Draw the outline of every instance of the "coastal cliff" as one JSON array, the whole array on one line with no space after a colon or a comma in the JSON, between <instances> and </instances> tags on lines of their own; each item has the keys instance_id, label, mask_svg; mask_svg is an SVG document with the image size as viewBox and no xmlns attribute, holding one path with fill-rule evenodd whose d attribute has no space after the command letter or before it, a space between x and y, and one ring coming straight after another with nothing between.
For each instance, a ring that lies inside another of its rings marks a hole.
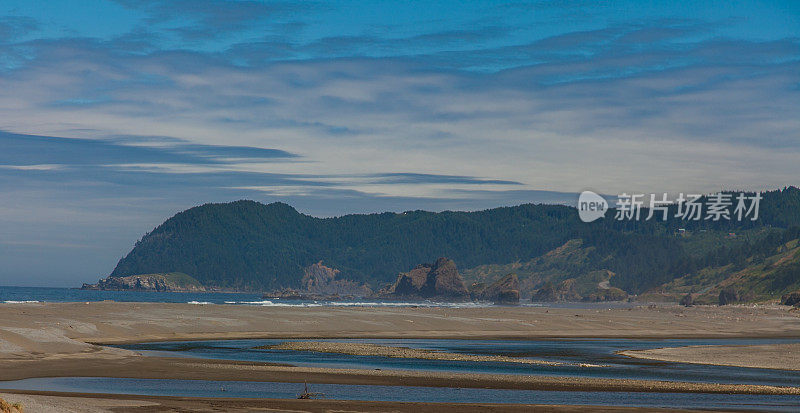
<instances>
[{"instance_id":1,"label":"coastal cliff","mask_svg":"<svg viewBox=\"0 0 800 413\"><path fill-rule=\"evenodd\" d=\"M182 273L165 273L163 274L150 274L134 275L122 277L110 276L104 279L100 279L97 284L83 284L81 289L88 290L119 290L152 291L189 292L202 292L207 291L205 287L189 275Z\"/></svg>"}]
</instances>

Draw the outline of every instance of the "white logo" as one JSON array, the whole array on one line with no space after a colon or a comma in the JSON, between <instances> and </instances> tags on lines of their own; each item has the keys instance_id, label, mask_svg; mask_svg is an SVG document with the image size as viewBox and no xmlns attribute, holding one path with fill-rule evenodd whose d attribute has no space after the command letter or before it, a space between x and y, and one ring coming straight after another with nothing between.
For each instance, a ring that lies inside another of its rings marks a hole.
<instances>
[{"instance_id":1,"label":"white logo","mask_svg":"<svg viewBox=\"0 0 800 413\"><path fill-rule=\"evenodd\" d=\"M603 197L591 191L584 191L579 195L578 206L579 218L584 222L591 222L603 217L608 209L608 203Z\"/></svg>"}]
</instances>

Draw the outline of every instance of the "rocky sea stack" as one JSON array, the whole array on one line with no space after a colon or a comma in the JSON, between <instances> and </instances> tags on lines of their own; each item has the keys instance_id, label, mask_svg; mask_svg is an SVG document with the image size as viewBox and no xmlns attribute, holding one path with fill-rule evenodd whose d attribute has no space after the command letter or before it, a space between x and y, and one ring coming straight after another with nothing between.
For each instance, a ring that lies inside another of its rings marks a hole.
<instances>
[{"instance_id":1,"label":"rocky sea stack","mask_svg":"<svg viewBox=\"0 0 800 413\"><path fill-rule=\"evenodd\" d=\"M783 295L781 298L781 304L791 306L800 307L800 290L787 294Z\"/></svg>"},{"instance_id":2,"label":"rocky sea stack","mask_svg":"<svg viewBox=\"0 0 800 413\"><path fill-rule=\"evenodd\" d=\"M452 260L442 257L432 264L421 264L408 272L399 274L395 283L386 290L381 291L381 295L390 298L412 298L435 299L465 299L469 297L469 293L457 269L456 264Z\"/></svg>"},{"instance_id":3,"label":"rocky sea stack","mask_svg":"<svg viewBox=\"0 0 800 413\"><path fill-rule=\"evenodd\" d=\"M481 283L473 284L470 289L470 294L473 299L480 301L489 301L498 304L518 304L520 295L519 288L519 281L517 275L512 273L501 278L490 285Z\"/></svg>"},{"instance_id":4,"label":"rocky sea stack","mask_svg":"<svg viewBox=\"0 0 800 413\"><path fill-rule=\"evenodd\" d=\"M367 285L344 279L340 277L341 272L337 269L323 265L322 260L316 263L308 266L303 269L304 276L301 280L299 289L288 288L264 294L263 298L271 298L294 299L325 300L360 298L371 296L373 292Z\"/></svg>"}]
</instances>

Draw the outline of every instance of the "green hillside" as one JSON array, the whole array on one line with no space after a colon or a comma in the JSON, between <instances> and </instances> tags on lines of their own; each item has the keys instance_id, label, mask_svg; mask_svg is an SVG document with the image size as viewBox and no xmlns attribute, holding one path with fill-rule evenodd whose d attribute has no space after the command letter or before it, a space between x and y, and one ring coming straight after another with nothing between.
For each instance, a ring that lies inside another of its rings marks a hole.
<instances>
[{"instance_id":1,"label":"green hillside","mask_svg":"<svg viewBox=\"0 0 800 413\"><path fill-rule=\"evenodd\" d=\"M473 212L433 212L416 211L322 218L307 216L282 203L265 204L249 201L203 205L179 213L143 237L113 271L114 277L136 274L180 272L190 274L205 286L251 290L297 287L304 267L322 260L326 265L340 270L338 277L381 287L393 281L398 273L441 256L453 258L468 280L489 282L512 271L519 275L522 290L530 293L544 283L575 279L578 285L593 285L603 282L631 293L642 293L699 271L733 265L744 269L747 257L766 258L776 248L794 238L800 218L800 190L792 187L764 193L759 221L682 221L674 218L667 221L618 221L608 218L589 224L580 222L575 208L558 205L524 205ZM594 281L598 274L608 274L607 280Z\"/></svg>"},{"instance_id":2,"label":"green hillside","mask_svg":"<svg viewBox=\"0 0 800 413\"><path fill-rule=\"evenodd\" d=\"M675 300L687 294L692 294L694 303L716 304L721 290L727 288L733 288L744 302L774 299L788 292L800 290L800 244L796 238L775 248L766 256L759 254L746 257L742 263L731 263L720 266L707 267L652 289L645 294L647 298L669 300Z\"/></svg>"},{"instance_id":3,"label":"green hillside","mask_svg":"<svg viewBox=\"0 0 800 413\"><path fill-rule=\"evenodd\" d=\"M162 272L182 272L190 274L206 285L247 289L268 289L297 285L303 268L321 260L329 266L339 269L342 277L379 286L393 281L397 274L440 256L451 257L464 268L486 262L505 262L536 256L564 242L578 222L573 209L563 206L540 206L528 205L477 212L451 212L433 213L422 211L347 216L323 219L302 215L286 204L277 203L266 205L251 201L238 201L226 204L208 204L179 213L142 238L128 255L119 262L112 276Z\"/></svg>"}]
</instances>

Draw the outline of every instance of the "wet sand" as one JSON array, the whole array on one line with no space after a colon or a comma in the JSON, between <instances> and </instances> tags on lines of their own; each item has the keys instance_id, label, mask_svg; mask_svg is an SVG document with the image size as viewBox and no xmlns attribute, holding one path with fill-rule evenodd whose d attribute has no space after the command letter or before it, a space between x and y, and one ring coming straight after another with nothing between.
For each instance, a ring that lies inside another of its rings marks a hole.
<instances>
[{"instance_id":1,"label":"wet sand","mask_svg":"<svg viewBox=\"0 0 800 413\"><path fill-rule=\"evenodd\" d=\"M319 400L248 399L194 398L111 395L81 394L45 392L25 392L12 394L0 393L0 397L23 403L26 407L26 413L140 413L173 412L293 412L299 413L360 412L458 413L523 412L563 413L578 412L639 412L643 409L633 408L597 406L518 405L485 403L479 404L390 402ZM647 411L664 412L689 412L694 410L658 409L647 409Z\"/></svg>"},{"instance_id":2,"label":"wet sand","mask_svg":"<svg viewBox=\"0 0 800 413\"><path fill-rule=\"evenodd\" d=\"M662 361L731 366L791 370L800 370L800 343L789 343L787 344L778 344L735 346L728 345L710 346L695 346L673 347L645 350L633 350L620 352L620 354L632 357Z\"/></svg>"},{"instance_id":3,"label":"wet sand","mask_svg":"<svg viewBox=\"0 0 800 413\"><path fill-rule=\"evenodd\" d=\"M205 378L217 380L235 380L367 384L474 387L550 390L696 392L774 394L798 394L798 388L790 388L602 379L331 369L289 367L257 363L145 357L131 351L106 347L101 344L149 341L260 338L498 338L513 339L536 338L671 338L800 337L800 315L780 306L675 307L640 307L628 309L562 309L529 307L453 308L319 307L303 308L147 303L92 303L0 304L0 370L3 379L10 380L32 377L97 376L141 378ZM765 363L765 359L751 358L754 364ZM748 357L752 353L742 349L740 357Z\"/></svg>"},{"instance_id":4,"label":"wet sand","mask_svg":"<svg viewBox=\"0 0 800 413\"><path fill-rule=\"evenodd\" d=\"M784 387L757 385L720 384L646 380L593 378L589 377L562 377L472 373L457 373L426 371L350 369L307 367L290 367L251 362L184 358L128 357L119 359L85 359L79 358L50 360L45 363L38 361L16 361L3 364L3 378L9 380L33 377L117 377L121 378L202 379L225 381L255 381L301 383L326 383L368 385L442 387L558 391L614 391L637 392L690 393L787 395L800 395L800 387ZM4 386L0 380L0 391Z\"/></svg>"},{"instance_id":5,"label":"wet sand","mask_svg":"<svg viewBox=\"0 0 800 413\"><path fill-rule=\"evenodd\" d=\"M646 306L627 309L574 309L527 307L453 308L323 307L259 307L255 306L96 302L88 303L0 304L0 359L49 355L68 355L97 350L87 343L106 344L152 341L251 338L495 338L501 339L548 338L673 338L800 337L800 312L793 312L782 306L728 306L722 307L700 306L688 308L673 306L650 308Z\"/></svg>"},{"instance_id":6,"label":"wet sand","mask_svg":"<svg viewBox=\"0 0 800 413\"><path fill-rule=\"evenodd\" d=\"M325 353L332 353L365 356L372 356L396 358L405 358L429 360L466 361L473 362L493 362L523 364L553 366L561 366L570 364L535 359L492 355L478 355L466 354L393 346L387 346L363 343L324 342L302 341L291 341L276 345L255 347L259 349L267 349L301 351L307 351ZM570 365L591 367L596 365L575 363Z\"/></svg>"}]
</instances>

